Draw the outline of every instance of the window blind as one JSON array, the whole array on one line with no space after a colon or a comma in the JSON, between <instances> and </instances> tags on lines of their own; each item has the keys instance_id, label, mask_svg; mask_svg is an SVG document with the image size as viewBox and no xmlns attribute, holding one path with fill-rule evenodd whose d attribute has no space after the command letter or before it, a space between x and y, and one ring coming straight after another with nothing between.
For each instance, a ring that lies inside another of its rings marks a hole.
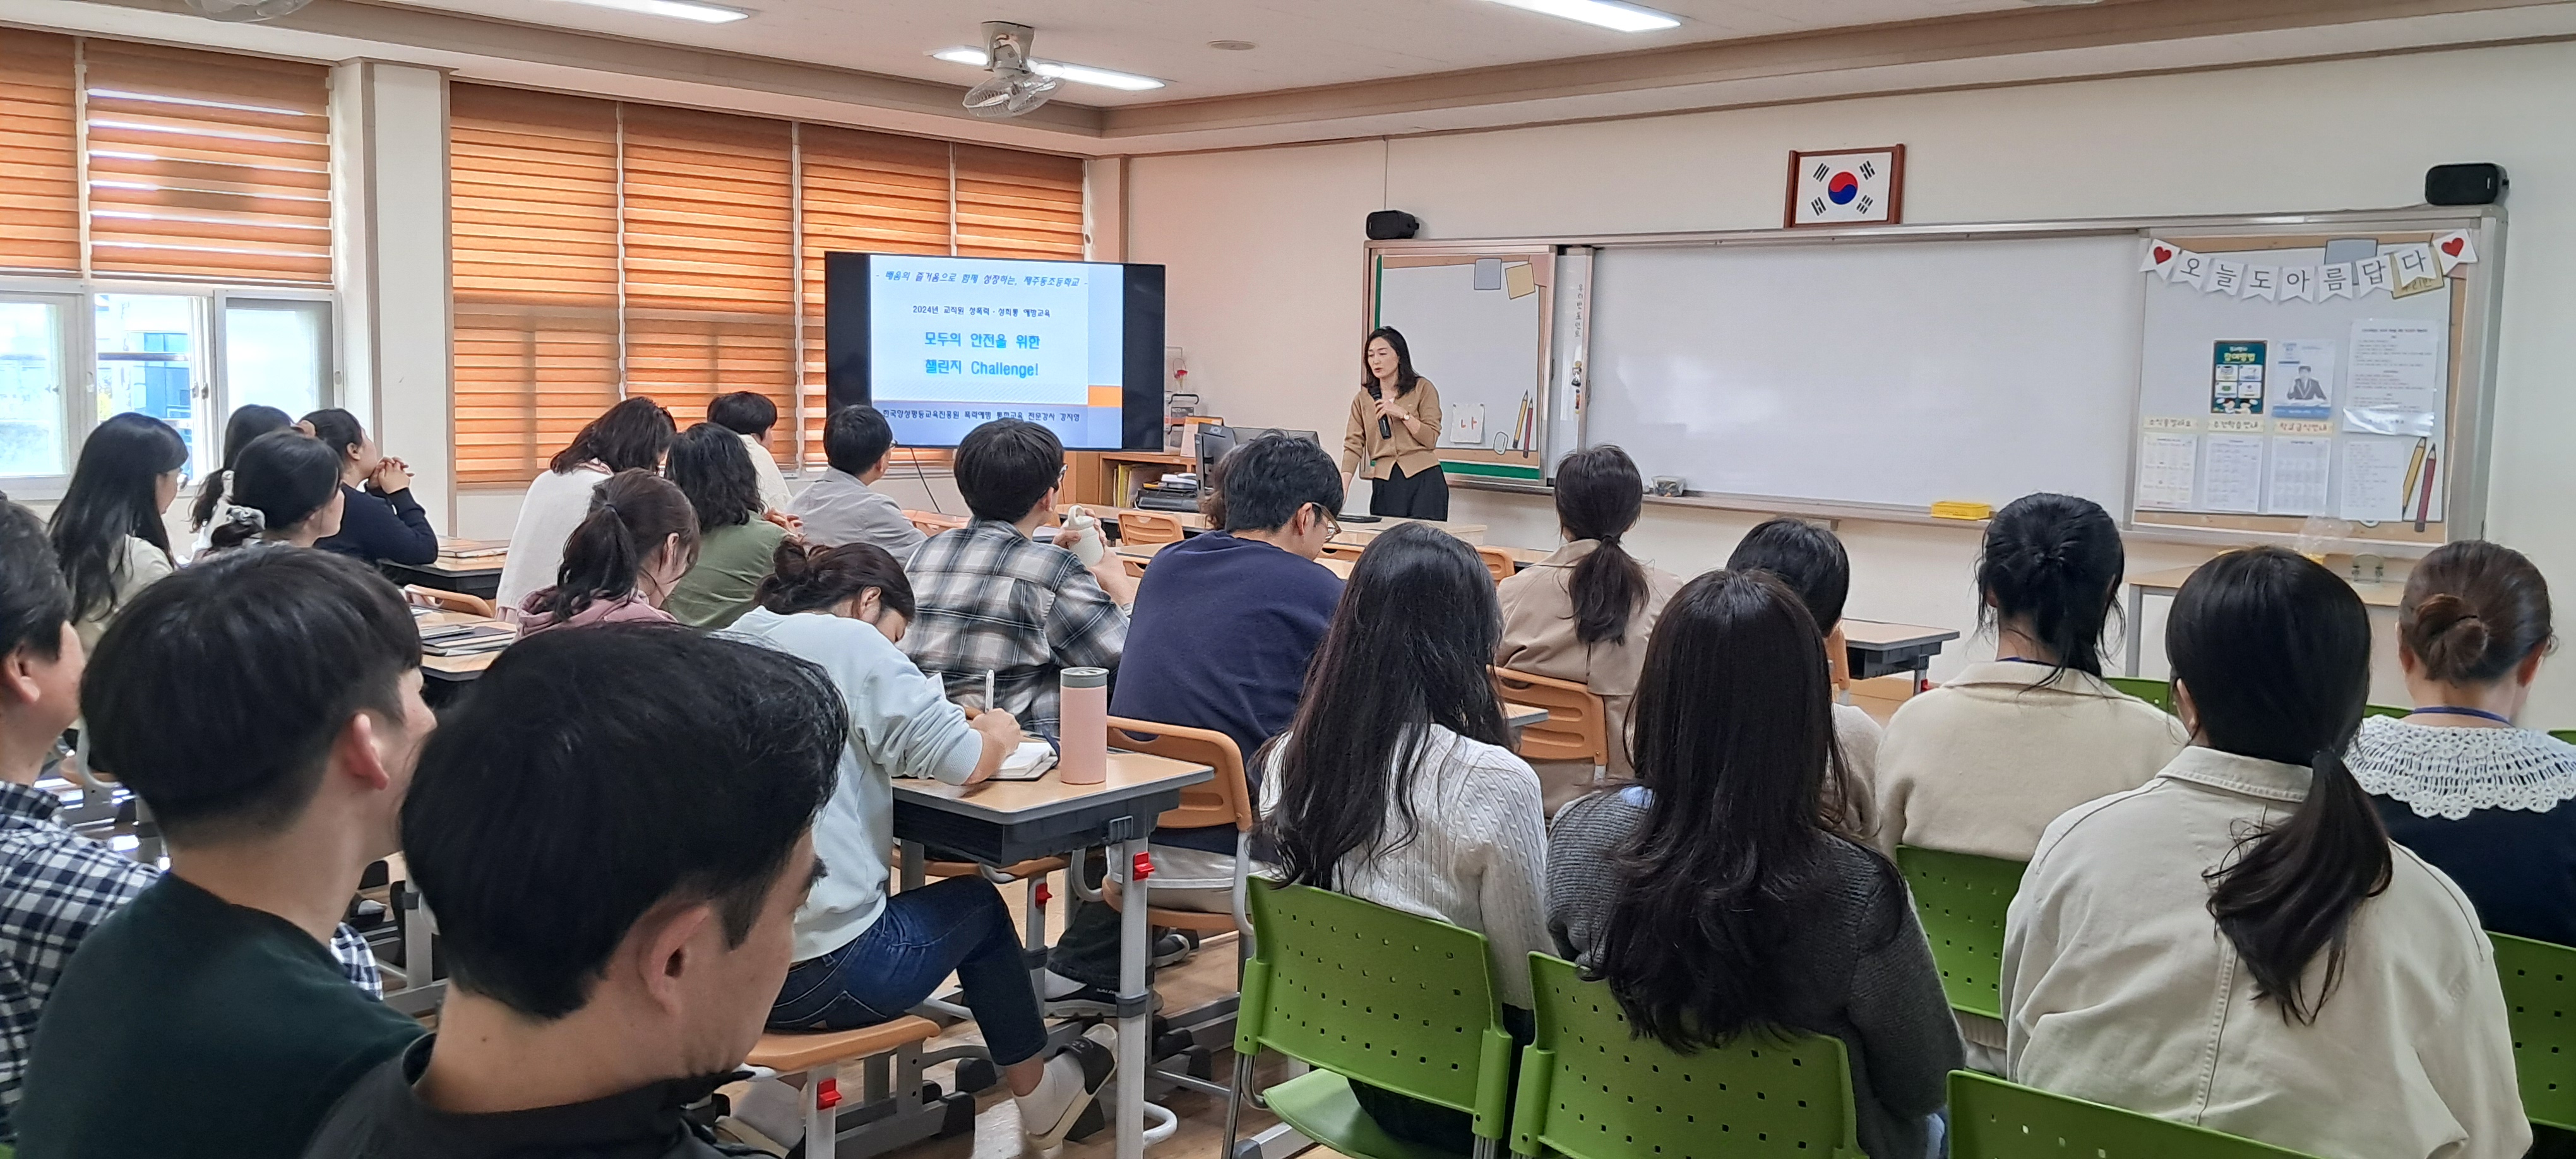
<instances>
[{"instance_id":1,"label":"window blind","mask_svg":"<svg viewBox=\"0 0 2576 1159\"><path fill-rule=\"evenodd\" d=\"M824 254L855 251L939 255L951 253L950 145L938 141L810 125L801 127L804 312L803 388L805 428L798 443L808 464L824 464L822 437L827 410L823 332L825 312Z\"/></svg>"},{"instance_id":2,"label":"window blind","mask_svg":"<svg viewBox=\"0 0 2576 1159\"><path fill-rule=\"evenodd\" d=\"M326 68L316 65L91 39L82 43L93 271L105 273L315 284L331 282L331 219Z\"/></svg>"},{"instance_id":3,"label":"window blind","mask_svg":"<svg viewBox=\"0 0 2576 1159\"><path fill-rule=\"evenodd\" d=\"M464 485L524 483L587 422L619 399L619 216L617 106L610 102L456 83L450 91L450 154L456 478Z\"/></svg>"},{"instance_id":4,"label":"window blind","mask_svg":"<svg viewBox=\"0 0 2576 1159\"><path fill-rule=\"evenodd\" d=\"M1085 253L1084 202L1084 163L1079 159L960 144L956 148L957 254L974 257L1045 259L1081 259Z\"/></svg>"},{"instance_id":5,"label":"window blind","mask_svg":"<svg viewBox=\"0 0 2576 1159\"><path fill-rule=\"evenodd\" d=\"M701 420L715 394L749 389L769 397L793 430L795 367L795 275L791 128L787 122L627 104L623 109L623 198L625 391L650 396L669 408L682 428Z\"/></svg>"},{"instance_id":6,"label":"window blind","mask_svg":"<svg viewBox=\"0 0 2576 1159\"><path fill-rule=\"evenodd\" d=\"M80 265L80 243L74 40L70 37L12 29L0 34L0 223L0 268L76 273Z\"/></svg>"}]
</instances>

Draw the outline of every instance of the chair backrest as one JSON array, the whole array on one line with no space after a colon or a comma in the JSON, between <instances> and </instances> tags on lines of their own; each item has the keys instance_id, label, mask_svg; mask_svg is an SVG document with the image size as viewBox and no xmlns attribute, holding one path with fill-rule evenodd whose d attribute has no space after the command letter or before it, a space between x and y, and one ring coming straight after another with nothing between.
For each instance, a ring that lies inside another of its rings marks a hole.
<instances>
[{"instance_id":1,"label":"chair backrest","mask_svg":"<svg viewBox=\"0 0 2576 1159\"><path fill-rule=\"evenodd\" d=\"M2148 678L2121 676L2105 676L2104 681L2116 690L2151 704L2167 712L2172 712L2170 682Z\"/></svg>"},{"instance_id":2,"label":"chair backrest","mask_svg":"<svg viewBox=\"0 0 2576 1159\"><path fill-rule=\"evenodd\" d=\"M966 526L967 520L963 517L905 509L902 513L915 527L926 535L936 535L946 530L950 530Z\"/></svg>"},{"instance_id":3,"label":"chair backrest","mask_svg":"<svg viewBox=\"0 0 2576 1159\"><path fill-rule=\"evenodd\" d=\"M1532 1157L1550 1150L1572 1159L1686 1159L1702 1156L1861 1159L1847 1057L1842 1041L1829 1036L1800 1034L1786 1040L1749 1034L1726 1046L1679 1055L1655 1039L1637 1037L1606 983L1582 980L1577 965L1544 955L1531 954L1537 1036L1525 1051L1513 1116L1511 1150Z\"/></svg>"},{"instance_id":4,"label":"chair backrest","mask_svg":"<svg viewBox=\"0 0 2576 1159\"><path fill-rule=\"evenodd\" d=\"M1601 698L1579 683L1495 667L1491 669L1498 693L1504 701L1547 709L1547 719L1521 729L1517 753L1527 760L1583 760L1597 766L1609 764L1606 710Z\"/></svg>"},{"instance_id":5,"label":"chair backrest","mask_svg":"<svg viewBox=\"0 0 2576 1159\"><path fill-rule=\"evenodd\" d=\"M1264 1046L1347 1078L1472 1115L1475 1135L1499 1140L1504 1128L1513 1040L1501 1023L1486 939L1475 932L1312 887L1278 885L1256 876L1247 888L1257 953L1244 967L1234 1049L1245 1058Z\"/></svg>"},{"instance_id":6,"label":"chair backrest","mask_svg":"<svg viewBox=\"0 0 2576 1159\"><path fill-rule=\"evenodd\" d=\"M1127 510L1118 516L1121 543L1129 545L1176 542L1183 538L1184 530L1178 518L1172 515Z\"/></svg>"},{"instance_id":7,"label":"chair backrest","mask_svg":"<svg viewBox=\"0 0 2576 1159\"><path fill-rule=\"evenodd\" d=\"M1512 556L1501 548L1479 545L1474 548L1479 558L1497 583L1509 578L1516 572L1517 566Z\"/></svg>"},{"instance_id":8,"label":"chair backrest","mask_svg":"<svg viewBox=\"0 0 2576 1159\"><path fill-rule=\"evenodd\" d=\"M1249 793L1243 757L1236 742L1224 733L1113 716L1108 721L1110 747L1208 765L1215 771L1211 781L1181 789L1180 804L1159 815L1158 827L1185 828L1231 826L1248 833L1255 824L1255 811Z\"/></svg>"},{"instance_id":9,"label":"chair backrest","mask_svg":"<svg viewBox=\"0 0 2576 1159\"><path fill-rule=\"evenodd\" d=\"M1900 845L1896 860L1906 879L1943 982L1945 994L1954 1009L1993 1018L2001 1018L2000 980L2007 908L2018 888L2025 866L2020 862Z\"/></svg>"},{"instance_id":10,"label":"chair backrest","mask_svg":"<svg viewBox=\"0 0 2576 1159\"><path fill-rule=\"evenodd\" d=\"M2549 735L2558 740L2571 743L2576 743L2576 729L2555 729L2549 731Z\"/></svg>"},{"instance_id":11,"label":"chair backrest","mask_svg":"<svg viewBox=\"0 0 2576 1159\"><path fill-rule=\"evenodd\" d=\"M2412 708L2373 704L2365 704L2365 716L2372 717L2405 717L2412 713Z\"/></svg>"},{"instance_id":12,"label":"chair backrest","mask_svg":"<svg viewBox=\"0 0 2576 1159\"><path fill-rule=\"evenodd\" d=\"M1950 1077L1950 1159L2295 1159L2303 1153L2224 1133L2026 1087L1972 1071L1952 1071Z\"/></svg>"},{"instance_id":13,"label":"chair backrest","mask_svg":"<svg viewBox=\"0 0 2576 1159\"><path fill-rule=\"evenodd\" d=\"M403 592L409 602L416 605L487 617L497 617L495 606L491 601L470 594L416 585L405 585Z\"/></svg>"},{"instance_id":14,"label":"chair backrest","mask_svg":"<svg viewBox=\"0 0 2576 1159\"><path fill-rule=\"evenodd\" d=\"M2500 934L2489 934L2495 948L2496 964L2507 1006L2518 1080L2526 1116L2533 1122L2565 1130L2576 1130L2576 948Z\"/></svg>"}]
</instances>

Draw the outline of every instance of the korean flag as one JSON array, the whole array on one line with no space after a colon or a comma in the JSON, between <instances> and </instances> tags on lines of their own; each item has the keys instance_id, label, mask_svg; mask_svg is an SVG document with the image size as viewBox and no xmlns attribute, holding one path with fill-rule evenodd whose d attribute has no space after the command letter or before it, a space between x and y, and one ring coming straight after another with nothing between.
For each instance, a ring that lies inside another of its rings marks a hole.
<instances>
[{"instance_id":1,"label":"korean flag","mask_svg":"<svg viewBox=\"0 0 2576 1159\"><path fill-rule=\"evenodd\" d=\"M1900 151L1894 148L1840 153L1794 154L1788 222L1791 226L1887 223L1898 221Z\"/></svg>"}]
</instances>

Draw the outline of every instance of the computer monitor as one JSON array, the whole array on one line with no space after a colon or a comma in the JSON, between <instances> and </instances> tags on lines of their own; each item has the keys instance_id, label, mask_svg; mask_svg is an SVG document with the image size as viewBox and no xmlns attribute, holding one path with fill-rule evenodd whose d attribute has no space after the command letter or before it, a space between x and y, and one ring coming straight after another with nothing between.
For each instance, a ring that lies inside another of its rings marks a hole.
<instances>
[{"instance_id":1,"label":"computer monitor","mask_svg":"<svg viewBox=\"0 0 2576 1159\"><path fill-rule=\"evenodd\" d=\"M1276 428L1236 428L1213 424L1204 424L1198 427L1198 457L1201 471L1209 470L1236 446L1264 437L1275 435L1298 439L1321 446L1322 442L1317 431Z\"/></svg>"}]
</instances>

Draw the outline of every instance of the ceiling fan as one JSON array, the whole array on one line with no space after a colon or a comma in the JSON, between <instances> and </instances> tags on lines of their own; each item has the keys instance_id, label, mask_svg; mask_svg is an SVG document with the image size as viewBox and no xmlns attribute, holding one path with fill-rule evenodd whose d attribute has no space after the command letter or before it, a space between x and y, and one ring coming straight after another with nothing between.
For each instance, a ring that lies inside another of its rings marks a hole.
<instances>
[{"instance_id":1,"label":"ceiling fan","mask_svg":"<svg viewBox=\"0 0 2576 1159\"><path fill-rule=\"evenodd\" d=\"M982 25L985 40L986 58L991 77L968 91L962 103L977 117L1002 118L1021 116L1045 104L1059 85L1059 80L1032 71L1029 54L1035 30L1027 25L990 20Z\"/></svg>"},{"instance_id":2,"label":"ceiling fan","mask_svg":"<svg viewBox=\"0 0 2576 1159\"><path fill-rule=\"evenodd\" d=\"M311 0L184 0L191 11L207 18L224 22L259 22L291 14L307 6Z\"/></svg>"}]
</instances>

